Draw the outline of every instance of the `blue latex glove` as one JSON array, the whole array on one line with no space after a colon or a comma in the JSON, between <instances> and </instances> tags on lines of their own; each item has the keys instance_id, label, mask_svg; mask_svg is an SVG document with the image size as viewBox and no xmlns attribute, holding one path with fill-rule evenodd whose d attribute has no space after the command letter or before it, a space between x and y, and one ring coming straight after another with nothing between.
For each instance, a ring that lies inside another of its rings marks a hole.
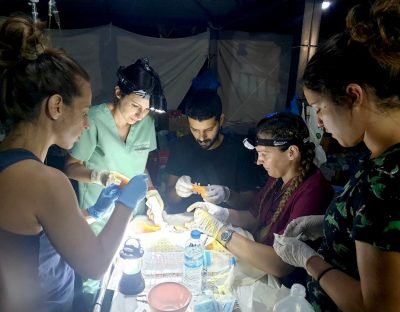
<instances>
[{"instance_id":1,"label":"blue latex glove","mask_svg":"<svg viewBox=\"0 0 400 312\"><path fill-rule=\"evenodd\" d=\"M116 199L117 199L121 192L120 188L117 185L113 184L108 187L104 188L100 194L95 204L87 209L87 213L94 218L97 219L101 217L108 211L114 208Z\"/></svg>"},{"instance_id":2,"label":"blue latex glove","mask_svg":"<svg viewBox=\"0 0 400 312\"><path fill-rule=\"evenodd\" d=\"M116 202L121 204L133 210L136 208L137 204L145 198L147 190L147 175L143 174L133 177L126 186L124 186L119 197Z\"/></svg>"}]
</instances>

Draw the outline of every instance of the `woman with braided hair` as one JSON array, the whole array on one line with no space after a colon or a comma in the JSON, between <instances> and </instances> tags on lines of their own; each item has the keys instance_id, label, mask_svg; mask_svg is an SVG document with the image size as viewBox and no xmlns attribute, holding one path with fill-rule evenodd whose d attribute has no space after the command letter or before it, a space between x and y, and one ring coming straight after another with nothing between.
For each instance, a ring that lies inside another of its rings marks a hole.
<instances>
[{"instance_id":1,"label":"woman with braided hair","mask_svg":"<svg viewBox=\"0 0 400 312\"><path fill-rule=\"evenodd\" d=\"M241 261L246 262L263 271L276 277L283 278L293 271L293 267L282 261L276 254L272 247L274 239L273 233L282 233L289 222L297 217L309 215L317 215L323 213L328 206L333 196L333 191L331 187L313 163L315 152L315 145L309 141L309 130L301 117L290 113L273 113L260 121L257 126L257 138L255 146L258 155L257 164L262 165L268 173L269 178L265 186L259 191L254 204L248 211L240 211L224 208L205 202L199 202L192 205L188 208L189 212L195 209L193 226L218 240L233 254ZM250 240L230 229L229 224L250 230L254 235L256 242ZM255 148L247 140L244 145L249 148Z\"/></svg>"},{"instance_id":2,"label":"woman with braided hair","mask_svg":"<svg viewBox=\"0 0 400 312\"><path fill-rule=\"evenodd\" d=\"M325 215L300 218L289 224L283 236L277 236L273 246L278 255L286 262L295 266L305 268L310 275L308 283L309 299L316 312L359 311L382 311L389 312L400 311L400 198L399 194L400 174L400 0L380 0L375 2L366 1L350 10L347 16L347 31L334 36L321 46L306 66L303 78L305 95L310 106L316 110L317 122L343 146L348 147L354 146L363 141L371 153L361 158L357 172L350 178L343 191L328 208ZM321 246L317 253L302 240L322 237Z\"/></svg>"}]
</instances>

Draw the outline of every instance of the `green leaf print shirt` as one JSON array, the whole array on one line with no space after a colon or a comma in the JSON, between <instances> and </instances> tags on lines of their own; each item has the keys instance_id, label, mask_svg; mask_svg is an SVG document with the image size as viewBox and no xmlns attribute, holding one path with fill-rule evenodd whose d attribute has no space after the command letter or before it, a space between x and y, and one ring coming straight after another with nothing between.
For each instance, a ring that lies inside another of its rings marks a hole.
<instances>
[{"instance_id":1,"label":"green leaf print shirt","mask_svg":"<svg viewBox=\"0 0 400 312\"><path fill-rule=\"evenodd\" d=\"M326 213L324 227L324 239L320 247L319 252L327 262L354 278L359 279L356 254L355 241L362 241L382 250L400 252L400 193L399 189L400 183L400 144L395 144L376 159L369 159L369 155L360 161L358 170L346 185L342 194L333 201ZM309 299L316 312L340 311L314 279L310 279L308 283Z\"/></svg>"}]
</instances>

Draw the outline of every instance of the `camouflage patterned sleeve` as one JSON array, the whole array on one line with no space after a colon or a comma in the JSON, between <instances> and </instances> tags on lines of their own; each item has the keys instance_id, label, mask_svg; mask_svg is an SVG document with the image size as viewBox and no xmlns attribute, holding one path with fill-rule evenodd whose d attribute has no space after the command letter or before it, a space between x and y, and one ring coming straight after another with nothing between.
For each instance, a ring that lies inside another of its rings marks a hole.
<instances>
[{"instance_id":1,"label":"camouflage patterned sleeve","mask_svg":"<svg viewBox=\"0 0 400 312\"><path fill-rule=\"evenodd\" d=\"M374 166L364 181L360 181L358 193L355 197L359 199L357 204L357 208L355 212L352 235L355 240L366 242L383 250L390 251L400 251L400 169L399 171L400 163L399 156L397 153L397 157L390 157L379 158L374 161Z\"/></svg>"}]
</instances>

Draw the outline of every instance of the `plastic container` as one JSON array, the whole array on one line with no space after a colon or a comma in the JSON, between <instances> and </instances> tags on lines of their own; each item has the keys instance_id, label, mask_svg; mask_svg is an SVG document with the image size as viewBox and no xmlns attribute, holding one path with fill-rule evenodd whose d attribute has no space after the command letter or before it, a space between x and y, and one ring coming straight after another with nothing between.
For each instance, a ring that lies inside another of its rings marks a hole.
<instances>
[{"instance_id":1,"label":"plastic container","mask_svg":"<svg viewBox=\"0 0 400 312\"><path fill-rule=\"evenodd\" d=\"M183 285L178 283L172 282L163 282L152 287L148 293L147 298L148 303L150 307L150 311L155 312L182 312L186 311L191 301L192 295L190 291ZM134 309L129 311L135 311Z\"/></svg>"},{"instance_id":2,"label":"plastic container","mask_svg":"<svg viewBox=\"0 0 400 312\"><path fill-rule=\"evenodd\" d=\"M291 288L290 295L284 298L279 301L274 305L273 312L314 312L314 310L310 303L305 299L306 291L303 285L299 284L293 284Z\"/></svg>"},{"instance_id":3,"label":"plastic container","mask_svg":"<svg viewBox=\"0 0 400 312\"><path fill-rule=\"evenodd\" d=\"M201 233L197 230L192 230L190 239L186 242L184 252L183 284L194 294L201 293L202 287L202 283L204 247L200 239Z\"/></svg>"}]
</instances>

